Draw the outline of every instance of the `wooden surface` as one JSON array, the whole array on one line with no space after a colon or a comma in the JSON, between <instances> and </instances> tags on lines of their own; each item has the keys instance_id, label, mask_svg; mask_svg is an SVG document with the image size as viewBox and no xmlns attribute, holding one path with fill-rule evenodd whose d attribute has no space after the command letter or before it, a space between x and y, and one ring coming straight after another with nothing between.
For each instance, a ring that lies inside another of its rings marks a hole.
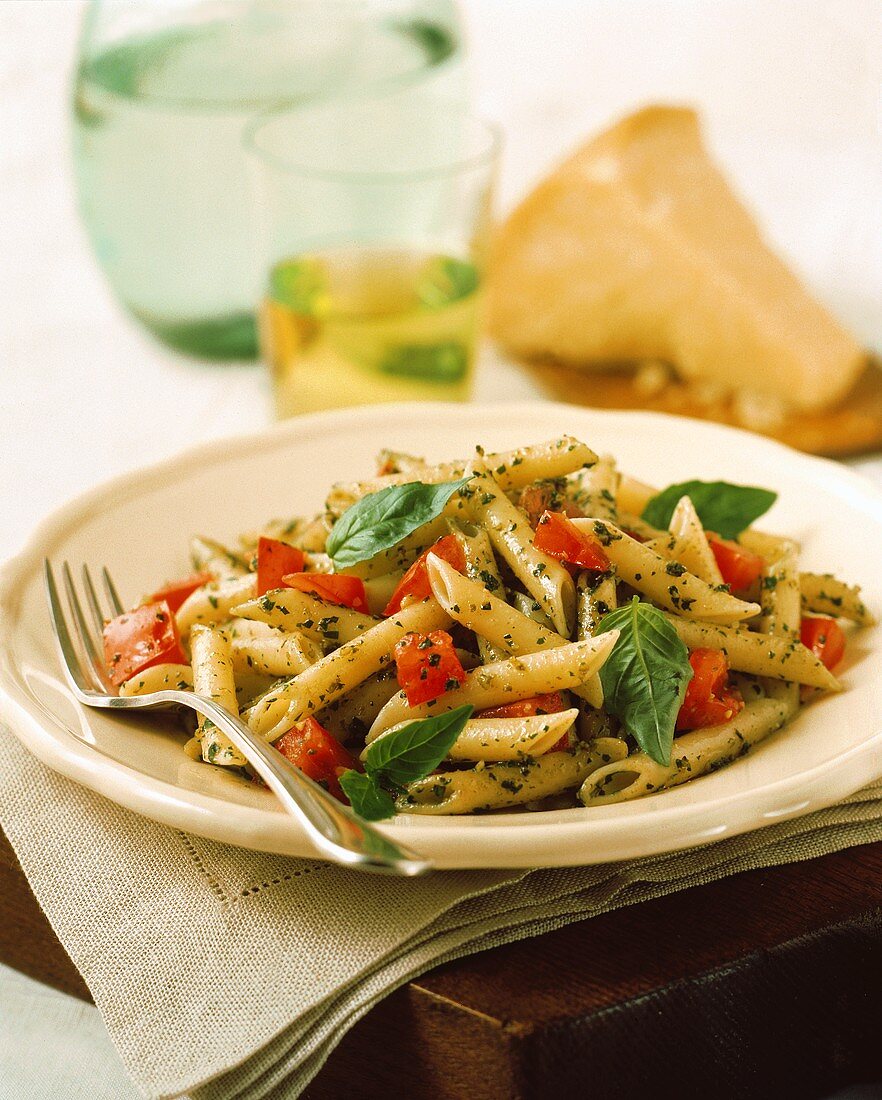
<instances>
[{"instance_id":1,"label":"wooden surface","mask_svg":"<svg viewBox=\"0 0 882 1100\"><path fill-rule=\"evenodd\" d=\"M688 1096L798 1098L822 1097L854 1081L882 1081L882 842L786 867L747 872L447 964L398 990L364 1017L347 1035L305 1095L310 1100L378 1100L407 1095L408 1100L534 1100L597 1097ZM40 911L6 841L0 833L0 959L46 983L86 999L89 993Z\"/></svg>"}]
</instances>

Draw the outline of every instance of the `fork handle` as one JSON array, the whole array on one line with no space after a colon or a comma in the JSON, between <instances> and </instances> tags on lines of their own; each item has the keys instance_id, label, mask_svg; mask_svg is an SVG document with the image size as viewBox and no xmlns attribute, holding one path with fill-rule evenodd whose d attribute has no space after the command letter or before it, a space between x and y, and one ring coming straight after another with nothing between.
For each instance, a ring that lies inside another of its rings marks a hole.
<instances>
[{"instance_id":1,"label":"fork handle","mask_svg":"<svg viewBox=\"0 0 882 1100\"><path fill-rule=\"evenodd\" d=\"M273 791L284 807L302 823L318 849L333 861L364 870L411 876L420 875L431 869L432 862L391 841L292 764L271 744L211 699L188 692L165 690L150 696L156 702L165 701L183 704L213 721L229 738ZM126 700L130 705L135 697Z\"/></svg>"}]
</instances>

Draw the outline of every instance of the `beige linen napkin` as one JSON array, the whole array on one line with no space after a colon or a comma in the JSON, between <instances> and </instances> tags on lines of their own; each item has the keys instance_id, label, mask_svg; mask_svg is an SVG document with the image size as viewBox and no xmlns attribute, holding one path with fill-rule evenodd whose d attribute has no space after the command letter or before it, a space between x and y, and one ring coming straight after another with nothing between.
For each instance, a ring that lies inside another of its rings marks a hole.
<instances>
[{"instance_id":1,"label":"beige linen napkin","mask_svg":"<svg viewBox=\"0 0 882 1100\"><path fill-rule=\"evenodd\" d=\"M444 872L417 881L361 876L326 864L239 850L161 826L123 809L47 769L24 750L7 729L0 729L0 821L54 930L86 980L124 1064L139 1089L152 1098L191 1095L199 1099L295 1097L314 1076L347 1029L384 996L403 983L443 961L744 870L805 859L882 838L882 782L824 811L690 851L595 867L528 871Z\"/></svg>"}]
</instances>

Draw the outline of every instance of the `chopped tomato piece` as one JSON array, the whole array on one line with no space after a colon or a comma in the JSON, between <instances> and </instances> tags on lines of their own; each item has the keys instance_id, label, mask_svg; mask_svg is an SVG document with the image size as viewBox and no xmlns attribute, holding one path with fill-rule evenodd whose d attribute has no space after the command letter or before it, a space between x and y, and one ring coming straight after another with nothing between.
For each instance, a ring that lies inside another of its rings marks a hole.
<instances>
[{"instance_id":1,"label":"chopped tomato piece","mask_svg":"<svg viewBox=\"0 0 882 1100\"><path fill-rule=\"evenodd\" d=\"M383 613L386 617L398 613L405 602L419 602L428 597L431 593L426 564L429 553L435 554L459 572L465 572L466 567L465 556L459 540L451 534L439 538L435 544L418 557L401 579Z\"/></svg>"},{"instance_id":2,"label":"chopped tomato piece","mask_svg":"<svg viewBox=\"0 0 882 1100\"><path fill-rule=\"evenodd\" d=\"M751 587L760 578L765 566L763 558L732 541L722 539L712 534L708 534L708 541L724 582L734 591L742 591Z\"/></svg>"},{"instance_id":3,"label":"chopped tomato piece","mask_svg":"<svg viewBox=\"0 0 882 1100\"><path fill-rule=\"evenodd\" d=\"M834 619L823 617L808 617L802 619L800 634L802 644L811 650L826 667L831 670L842 660L846 646L846 639L843 630Z\"/></svg>"},{"instance_id":4,"label":"chopped tomato piece","mask_svg":"<svg viewBox=\"0 0 882 1100\"><path fill-rule=\"evenodd\" d=\"M120 685L138 672L160 663L187 664L188 660L182 648L173 612L167 602L161 601L144 605L130 612L125 613L106 623L103 630L104 657L109 676L114 685Z\"/></svg>"},{"instance_id":5,"label":"chopped tomato piece","mask_svg":"<svg viewBox=\"0 0 882 1100\"><path fill-rule=\"evenodd\" d=\"M314 717L309 717L281 736L275 744L278 751L310 778L324 786L330 793L343 802L348 802L339 783L339 774L346 769L362 770L359 762Z\"/></svg>"},{"instance_id":6,"label":"chopped tomato piece","mask_svg":"<svg viewBox=\"0 0 882 1100\"><path fill-rule=\"evenodd\" d=\"M739 694L727 688L728 665L725 655L717 650L700 648L690 651L689 660L694 675L689 683L677 718L676 727L677 731L696 729L720 724L734 717L745 705Z\"/></svg>"},{"instance_id":7,"label":"chopped tomato piece","mask_svg":"<svg viewBox=\"0 0 882 1100\"><path fill-rule=\"evenodd\" d=\"M514 702L484 709L475 714L476 718L530 717L538 714L555 713L567 709L567 704L559 691L546 694L537 695Z\"/></svg>"},{"instance_id":8,"label":"chopped tomato piece","mask_svg":"<svg viewBox=\"0 0 882 1100\"><path fill-rule=\"evenodd\" d=\"M299 572L287 575L283 579L285 585L316 596L320 599L364 613L369 613L364 583L360 578L344 574L327 574Z\"/></svg>"},{"instance_id":9,"label":"chopped tomato piece","mask_svg":"<svg viewBox=\"0 0 882 1100\"><path fill-rule=\"evenodd\" d=\"M586 569L604 571L609 569L610 563L599 540L593 534L579 530L567 517L559 513L545 511L539 521L534 539L535 547L552 557Z\"/></svg>"},{"instance_id":10,"label":"chopped tomato piece","mask_svg":"<svg viewBox=\"0 0 882 1100\"><path fill-rule=\"evenodd\" d=\"M170 582L147 598L144 603L155 603L166 602L172 612L176 612L189 596L198 588L214 580L214 574L208 571L202 571L188 576L179 580Z\"/></svg>"},{"instance_id":11,"label":"chopped tomato piece","mask_svg":"<svg viewBox=\"0 0 882 1100\"><path fill-rule=\"evenodd\" d=\"M263 596L269 591L282 587L284 577L288 574L301 573L305 563L305 557L303 551L278 540L260 536L257 554L257 597Z\"/></svg>"},{"instance_id":12,"label":"chopped tomato piece","mask_svg":"<svg viewBox=\"0 0 882 1100\"><path fill-rule=\"evenodd\" d=\"M518 500L519 507L526 512L531 526L535 529L544 511L560 512L571 518L582 518L585 514L576 504L566 499L557 489L553 482L540 482L531 483L522 490Z\"/></svg>"},{"instance_id":13,"label":"chopped tomato piece","mask_svg":"<svg viewBox=\"0 0 882 1100\"><path fill-rule=\"evenodd\" d=\"M527 698L511 703L485 709L475 714L475 718L514 718L556 713L567 709L567 703L559 691ZM548 751L563 751L572 747L571 734L568 730Z\"/></svg>"},{"instance_id":14,"label":"chopped tomato piece","mask_svg":"<svg viewBox=\"0 0 882 1100\"><path fill-rule=\"evenodd\" d=\"M465 680L466 673L455 651L452 638L447 632L438 630L425 635L413 632L406 635L396 644L393 653L396 663L398 683L405 692L409 706L416 706L436 699Z\"/></svg>"}]
</instances>

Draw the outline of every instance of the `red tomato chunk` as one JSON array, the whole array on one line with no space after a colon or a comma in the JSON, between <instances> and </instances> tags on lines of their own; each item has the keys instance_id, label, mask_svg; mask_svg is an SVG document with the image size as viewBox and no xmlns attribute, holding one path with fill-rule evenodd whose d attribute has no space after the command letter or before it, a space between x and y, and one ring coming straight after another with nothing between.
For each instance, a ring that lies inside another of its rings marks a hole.
<instances>
[{"instance_id":1,"label":"red tomato chunk","mask_svg":"<svg viewBox=\"0 0 882 1100\"><path fill-rule=\"evenodd\" d=\"M699 648L690 652L689 659L694 675L687 687L686 693L677 718L676 727L678 731L702 728L724 723L740 712L744 705L742 698L727 687L728 667L725 655L721 651Z\"/></svg>"},{"instance_id":2,"label":"red tomato chunk","mask_svg":"<svg viewBox=\"0 0 882 1100\"><path fill-rule=\"evenodd\" d=\"M603 572L609 569L610 563L599 540L592 534L579 529L565 516L556 512L545 511L539 520L534 539L534 546L551 557L585 569L594 570Z\"/></svg>"},{"instance_id":3,"label":"red tomato chunk","mask_svg":"<svg viewBox=\"0 0 882 1100\"><path fill-rule=\"evenodd\" d=\"M447 632L439 630L423 635L414 632L406 635L396 644L393 653L396 663L398 683L405 693L410 706L416 706L436 699L465 680L466 673L455 651L452 638Z\"/></svg>"},{"instance_id":4,"label":"red tomato chunk","mask_svg":"<svg viewBox=\"0 0 882 1100\"><path fill-rule=\"evenodd\" d=\"M261 596L272 590L282 587L284 575L299 573L303 570L305 562L304 552L278 540L264 537L260 537L258 545L257 560L257 597Z\"/></svg>"},{"instance_id":5,"label":"red tomato chunk","mask_svg":"<svg viewBox=\"0 0 882 1100\"><path fill-rule=\"evenodd\" d=\"M324 786L330 793L343 802L348 802L339 782L339 774L346 769L362 770L359 762L314 717L309 717L281 736L275 743L277 750L310 778Z\"/></svg>"},{"instance_id":6,"label":"red tomato chunk","mask_svg":"<svg viewBox=\"0 0 882 1100\"><path fill-rule=\"evenodd\" d=\"M802 619L800 634L802 644L811 650L826 667L831 670L835 668L843 658L846 646L846 639L843 630L834 619L823 617L808 617Z\"/></svg>"},{"instance_id":7,"label":"red tomato chunk","mask_svg":"<svg viewBox=\"0 0 882 1100\"><path fill-rule=\"evenodd\" d=\"M432 553L448 563L459 572L465 572L466 567L465 556L459 541L454 534L450 534L442 537L431 547L418 557L404 575L395 590L383 613L387 617L398 613L407 603L420 602L432 594L426 564L428 555Z\"/></svg>"},{"instance_id":8,"label":"red tomato chunk","mask_svg":"<svg viewBox=\"0 0 882 1100\"><path fill-rule=\"evenodd\" d=\"M743 591L751 587L760 578L765 566L764 559L732 541L721 539L715 535L709 533L708 542L724 582L734 591Z\"/></svg>"},{"instance_id":9,"label":"red tomato chunk","mask_svg":"<svg viewBox=\"0 0 882 1100\"><path fill-rule=\"evenodd\" d=\"M182 648L174 616L168 603L161 601L144 605L117 617L105 624L103 634L105 664L112 683L118 686L137 673L157 664L166 663L187 664L188 660Z\"/></svg>"},{"instance_id":10,"label":"red tomato chunk","mask_svg":"<svg viewBox=\"0 0 882 1100\"><path fill-rule=\"evenodd\" d=\"M519 507L526 512L531 526L535 529L543 513L547 511L562 513L570 518L583 518L585 513L574 503L562 496L553 483L545 482L538 482L527 486L522 490L518 500Z\"/></svg>"},{"instance_id":11,"label":"red tomato chunk","mask_svg":"<svg viewBox=\"0 0 882 1100\"><path fill-rule=\"evenodd\" d=\"M369 610L364 583L360 578L344 574L328 574L300 572L286 575L283 579L285 585L306 593L311 594L324 601L349 608L367 614Z\"/></svg>"},{"instance_id":12,"label":"red tomato chunk","mask_svg":"<svg viewBox=\"0 0 882 1100\"><path fill-rule=\"evenodd\" d=\"M214 575L208 571L203 571L169 583L148 597L145 603L155 603L166 602L172 612L176 612L189 596L198 588L214 580Z\"/></svg>"},{"instance_id":13,"label":"red tomato chunk","mask_svg":"<svg viewBox=\"0 0 882 1100\"><path fill-rule=\"evenodd\" d=\"M566 709L568 704L559 691L527 698L511 703L485 709L475 714L475 718L510 718L531 717L536 715L558 713ZM563 751L572 747L571 731L567 731L548 751Z\"/></svg>"}]
</instances>

